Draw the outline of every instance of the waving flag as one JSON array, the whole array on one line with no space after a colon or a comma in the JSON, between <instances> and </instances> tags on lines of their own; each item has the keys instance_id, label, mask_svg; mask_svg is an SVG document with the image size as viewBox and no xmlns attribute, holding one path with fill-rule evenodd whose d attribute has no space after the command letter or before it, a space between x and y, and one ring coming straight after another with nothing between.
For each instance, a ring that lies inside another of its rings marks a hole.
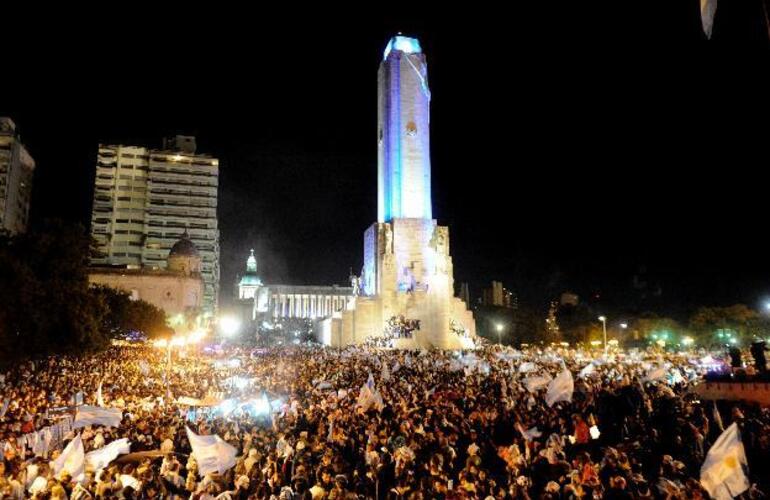
<instances>
[{"instance_id":1,"label":"waving flag","mask_svg":"<svg viewBox=\"0 0 770 500\"><path fill-rule=\"evenodd\" d=\"M122 413L120 409L114 408L104 408L96 406L83 405L77 408L75 419L72 425L73 429L90 425L101 425L109 427L118 427L122 419Z\"/></svg>"},{"instance_id":2,"label":"waving flag","mask_svg":"<svg viewBox=\"0 0 770 500\"><path fill-rule=\"evenodd\" d=\"M104 407L106 406L103 398L102 388L103 380L101 380L97 391L97 403L99 407Z\"/></svg>"},{"instance_id":3,"label":"waving flag","mask_svg":"<svg viewBox=\"0 0 770 500\"><path fill-rule=\"evenodd\" d=\"M665 368L661 366L653 368L648 371L644 381L654 381L667 378L667 372Z\"/></svg>"},{"instance_id":4,"label":"waving flag","mask_svg":"<svg viewBox=\"0 0 770 500\"><path fill-rule=\"evenodd\" d=\"M89 469L95 471L104 468L117 457L122 454L128 454L130 451L130 444L128 438L121 438L123 439L116 440L101 448L90 452L85 455L85 462Z\"/></svg>"},{"instance_id":5,"label":"waving flag","mask_svg":"<svg viewBox=\"0 0 770 500\"><path fill-rule=\"evenodd\" d=\"M237 450L229 444L216 435L210 436L198 436L186 426L186 431L193 453L192 453L199 467L199 473L201 477L212 472L216 472L222 474L229 469L235 466Z\"/></svg>"},{"instance_id":6,"label":"waving flag","mask_svg":"<svg viewBox=\"0 0 770 500\"><path fill-rule=\"evenodd\" d=\"M733 423L720 436L709 450L705 461L701 468L700 482L714 500L731 500L745 491L751 486L744 470L747 469L747 460L737 424Z\"/></svg>"},{"instance_id":7,"label":"waving flag","mask_svg":"<svg viewBox=\"0 0 770 500\"><path fill-rule=\"evenodd\" d=\"M717 0L700 0L701 20L704 33L709 40L711 38L713 29L714 18L717 7Z\"/></svg>"},{"instance_id":8,"label":"waving flag","mask_svg":"<svg viewBox=\"0 0 770 500\"><path fill-rule=\"evenodd\" d=\"M85 468L85 457L84 448L80 434L78 434L75 439L70 442L57 459L51 462L51 467L57 476L64 472L68 473L73 479L78 480L84 474Z\"/></svg>"},{"instance_id":9,"label":"waving flag","mask_svg":"<svg viewBox=\"0 0 770 500\"><path fill-rule=\"evenodd\" d=\"M545 399L548 406L551 407L557 402L564 401L569 402L571 401L574 389L574 382L570 371L565 368L560 374L549 383Z\"/></svg>"},{"instance_id":10,"label":"waving flag","mask_svg":"<svg viewBox=\"0 0 770 500\"><path fill-rule=\"evenodd\" d=\"M530 376L524 379L524 384L528 391L533 393L543 388L547 387L552 378L547 372L543 375Z\"/></svg>"},{"instance_id":11,"label":"waving flag","mask_svg":"<svg viewBox=\"0 0 770 500\"><path fill-rule=\"evenodd\" d=\"M582 369L579 373L579 378L583 378L594 373L595 371L595 367L593 363L590 363Z\"/></svg>"}]
</instances>

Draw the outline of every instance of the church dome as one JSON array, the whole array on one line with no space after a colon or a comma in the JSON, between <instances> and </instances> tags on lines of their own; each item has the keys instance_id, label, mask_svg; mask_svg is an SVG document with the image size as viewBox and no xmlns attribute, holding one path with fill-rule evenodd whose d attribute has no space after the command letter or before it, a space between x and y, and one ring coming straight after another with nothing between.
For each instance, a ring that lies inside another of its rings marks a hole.
<instances>
[{"instance_id":1,"label":"church dome","mask_svg":"<svg viewBox=\"0 0 770 500\"><path fill-rule=\"evenodd\" d=\"M201 258L197 249L189 237L186 230L181 237L172 247L169 252L167 260L167 270L183 275L188 276L194 273L200 273L201 263Z\"/></svg>"},{"instance_id":2,"label":"church dome","mask_svg":"<svg viewBox=\"0 0 770 500\"><path fill-rule=\"evenodd\" d=\"M178 241L172 246L169 252L169 257L179 256L190 257L198 257L199 255L198 251L193 242L189 238L187 231L185 231Z\"/></svg>"}]
</instances>

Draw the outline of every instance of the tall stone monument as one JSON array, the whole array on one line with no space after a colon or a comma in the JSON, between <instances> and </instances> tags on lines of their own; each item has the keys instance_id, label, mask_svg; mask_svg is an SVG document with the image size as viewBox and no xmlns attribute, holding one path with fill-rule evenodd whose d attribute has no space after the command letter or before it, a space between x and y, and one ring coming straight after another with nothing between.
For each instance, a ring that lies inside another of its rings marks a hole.
<instances>
[{"instance_id":1,"label":"tall stone monument","mask_svg":"<svg viewBox=\"0 0 770 500\"><path fill-rule=\"evenodd\" d=\"M403 320L419 326L406 338L397 338L390 343L395 347L455 349L472 346L475 335L475 323L472 313L464 302L454 296L453 264L450 254L448 227L438 225L432 217L430 148L430 96L426 58L417 39L399 35L392 38L386 47L378 74L378 220L364 232L364 259L359 294L343 312L328 320L321 327L321 340L330 345L341 346L364 342L368 337L387 336L386 327L390 322Z\"/></svg>"}]
</instances>

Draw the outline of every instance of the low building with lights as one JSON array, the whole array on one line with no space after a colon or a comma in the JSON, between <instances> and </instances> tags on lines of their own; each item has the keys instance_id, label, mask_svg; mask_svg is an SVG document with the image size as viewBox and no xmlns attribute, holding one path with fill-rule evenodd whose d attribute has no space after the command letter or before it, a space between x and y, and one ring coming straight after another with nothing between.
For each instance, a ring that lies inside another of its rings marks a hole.
<instances>
[{"instance_id":1,"label":"low building with lights","mask_svg":"<svg viewBox=\"0 0 770 500\"><path fill-rule=\"evenodd\" d=\"M89 272L89 283L103 285L127 292L133 300L144 300L164 310L172 327L178 330L191 330L201 325L201 314L203 310L204 282L201 273L201 258L195 245L185 232L169 251L165 267L128 265L120 266L92 266Z\"/></svg>"},{"instance_id":2,"label":"low building with lights","mask_svg":"<svg viewBox=\"0 0 770 500\"><path fill-rule=\"evenodd\" d=\"M241 321L254 322L259 325L265 325L269 328L288 320L306 320L314 322L328 318L346 309L357 293L354 286L345 286L264 284L257 272L257 261L253 248L246 262L246 272L237 280L235 293L238 298L239 314Z\"/></svg>"}]
</instances>

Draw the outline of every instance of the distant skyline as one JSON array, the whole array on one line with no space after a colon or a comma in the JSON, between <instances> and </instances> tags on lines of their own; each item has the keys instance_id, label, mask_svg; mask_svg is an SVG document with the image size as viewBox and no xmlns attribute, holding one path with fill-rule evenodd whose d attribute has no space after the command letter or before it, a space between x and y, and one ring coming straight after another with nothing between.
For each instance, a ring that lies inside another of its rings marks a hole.
<instances>
[{"instance_id":1,"label":"distant skyline","mask_svg":"<svg viewBox=\"0 0 770 500\"><path fill-rule=\"evenodd\" d=\"M349 269L361 271L363 230L376 220L376 71L388 38L399 31L419 38L428 59L432 97L433 216L450 228L456 283L469 281L474 298L494 279L517 293L522 302L544 309L548 299L569 288L585 298L597 294L611 307L625 308L635 305L634 274L663 292L645 305L662 313L677 313L695 305L743 302L755 308L770 291L770 264L766 245L767 189L762 169L769 165L770 109L770 51L759 14L762 0L720 2L711 43L702 38L696 0L664 7L638 19L634 8L607 3L594 7L526 6L504 16L489 12L420 19L349 22L279 16L251 25L233 13L185 19L161 17L153 23L126 15L108 30L79 41L76 25L50 28L58 43L41 50L24 37L16 38L17 72L0 83L0 114L12 117L37 165L32 202L32 225L52 216L89 224L97 144L116 143L160 147L163 136L179 133L197 136L198 151L220 158L219 220L221 229L222 301L226 305L237 273L243 272L250 248L256 248L260 273L267 282L345 284Z\"/></svg>"}]
</instances>

